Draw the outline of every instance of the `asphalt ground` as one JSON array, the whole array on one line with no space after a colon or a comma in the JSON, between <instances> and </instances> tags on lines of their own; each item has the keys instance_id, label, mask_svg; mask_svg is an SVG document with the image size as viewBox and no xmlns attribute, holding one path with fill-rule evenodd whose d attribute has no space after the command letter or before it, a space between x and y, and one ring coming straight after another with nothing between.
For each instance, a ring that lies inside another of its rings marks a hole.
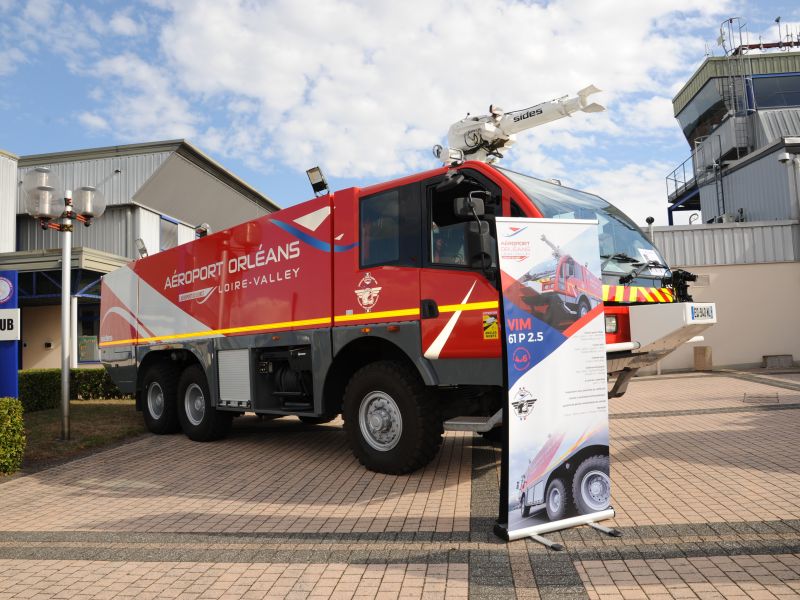
<instances>
[{"instance_id":1,"label":"asphalt ground","mask_svg":"<svg viewBox=\"0 0 800 600\"><path fill-rule=\"evenodd\" d=\"M498 510L499 449L470 434L448 434L434 463L419 472L400 478L363 470L349 452L340 422L311 427L289 418L263 422L249 416L238 420L229 439L211 444L194 444L182 436L147 436L79 459L0 482L0 598L351 598L800 598L800 380L797 373L726 372L635 379L625 397L611 401L612 494L617 517L607 523L623 531L622 538L609 538L585 526L547 535L567 548L557 553L527 539L506 544L491 533Z\"/></svg>"}]
</instances>

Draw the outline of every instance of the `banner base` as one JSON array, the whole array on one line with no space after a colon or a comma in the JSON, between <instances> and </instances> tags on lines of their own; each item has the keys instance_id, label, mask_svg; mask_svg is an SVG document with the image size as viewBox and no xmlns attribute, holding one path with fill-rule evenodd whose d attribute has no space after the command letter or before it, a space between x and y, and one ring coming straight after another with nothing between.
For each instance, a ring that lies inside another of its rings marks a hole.
<instances>
[{"instance_id":1,"label":"banner base","mask_svg":"<svg viewBox=\"0 0 800 600\"><path fill-rule=\"evenodd\" d=\"M605 527L593 525L600 521L612 518L616 515L613 507L602 511L590 514L573 517L550 523L544 523L521 529L516 530L509 532L506 524L496 523L494 527L494 533L506 541L512 541L530 537L583 525L590 525L601 531L615 536L621 532Z\"/></svg>"}]
</instances>

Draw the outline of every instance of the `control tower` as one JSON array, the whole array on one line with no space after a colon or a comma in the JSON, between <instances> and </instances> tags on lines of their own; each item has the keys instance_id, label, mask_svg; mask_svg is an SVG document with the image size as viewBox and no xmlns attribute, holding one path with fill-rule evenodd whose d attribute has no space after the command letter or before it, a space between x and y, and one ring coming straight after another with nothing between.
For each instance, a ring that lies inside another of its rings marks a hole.
<instances>
[{"instance_id":1,"label":"control tower","mask_svg":"<svg viewBox=\"0 0 800 600\"><path fill-rule=\"evenodd\" d=\"M782 31L777 18L779 41L750 44L745 27L740 18L731 18L722 23L718 41L725 55L708 57L673 98L674 112L691 149L691 155L666 176L669 225L676 211L701 211L703 223L800 219L800 32Z\"/></svg>"}]
</instances>

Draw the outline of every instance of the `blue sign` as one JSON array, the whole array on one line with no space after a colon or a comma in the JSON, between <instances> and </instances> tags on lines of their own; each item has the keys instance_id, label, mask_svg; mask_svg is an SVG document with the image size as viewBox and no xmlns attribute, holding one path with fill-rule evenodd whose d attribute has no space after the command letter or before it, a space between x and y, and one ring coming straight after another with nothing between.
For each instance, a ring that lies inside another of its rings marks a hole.
<instances>
[{"instance_id":1,"label":"blue sign","mask_svg":"<svg viewBox=\"0 0 800 600\"><path fill-rule=\"evenodd\" d=\"M0 341L0 397L19 397L18 379L19 359L19 341L14 340L10 341ZM18 309L18 275L16 271L0 271L0 309ZM16 322L14 326L18 327L20 323Z\"/></svg>"}]
</instances>

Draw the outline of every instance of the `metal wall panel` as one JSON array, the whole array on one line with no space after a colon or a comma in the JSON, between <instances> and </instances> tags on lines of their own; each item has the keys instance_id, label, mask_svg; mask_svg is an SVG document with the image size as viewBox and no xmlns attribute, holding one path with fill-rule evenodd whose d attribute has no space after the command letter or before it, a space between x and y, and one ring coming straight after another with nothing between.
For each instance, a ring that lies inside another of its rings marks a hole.
<instances>
[{"instance_id":1,"label":"metal wall panel","mask_svg":"<svg viewBox=\"0 0 800 600\"><path fill-rule=\"evenodd\" d=\"M739 167L724 172L723 180L724 200L724 213L736 216L741 207L746 221L750 222L800 218L800 209L791 180L793 176L791 166L780 163L777 156L786 150L781 147ZM713 180L700 188L700 202L703 222L721 216L717 197L717 189Z\"/></svg>"},{"instance_id":2,"label":"metal wall panel","mask_svg":"<svg viewBox=\"0 0 800 600\"><path fill-rule=\"evenodd\" d=\"M0 151L0 253L16 251L16 224L15 209L17 181L17 159L13 156Z\"/></svg>"},{"instance_id":3,"label":"metal wall panel","mask_svg":"<svg viewBox=\"0 0 800 600\"><path fill-rule=\"evenodd\" d=\"M130 221L132 211L132 207L110 207L100 219L95 220L91 226L87 228L77 221L74 225L72 240L73 247L88 247L128 258L133 258L132 253L131 235L132 229ZM25 214L16 216L17 224L17 250L57 249L62 247L62 234L52 229L42 230L37 221Z\"/></svg>"},{"instance_id":4,"label":"metal wall panel","mask_svg":"<svg viewBox=\"0 0 800 600\"><path fill-rule=\"evenodd\" d=\"M791 170L778 161L778 155L785 149L779 148L744 166L733 171L724 178L725 207L727 213L736 214L739 208L743 208L745 219L749 221L765 221L779 219L796 219L800 216L797 212L797 200L790 185Z\"/></svg>"},{"instance_id":5,"label":"metal wall panel","mask_svg":"<svg viewBox=\"0 0 800 600\"><path fill-rule=\"evenodd\" d=\"M78 161L60 162L39 166L50 166L59 177L65 189L73 189L82 185L94 185L103 192L109 206L129 203L135 194L173 152L158 152ZM17 196L17 214L25 214L24 193L20 187ZM36 167L27 166L19 169L20 181L27 172ZM118 169L119 173L114 172Z\"/></svg>"},{"instance_id":6,"label":"metal wall panel","mask_svg":"<svg viewBox=\"0 0 800 600\"><path fill-rule=\"evenodd\" d=\"M654 228L655 243L671 266L680 267L788 262L800 260L800 224L796 221L773 221L769 222L721 224Z\"/></svg>"},{"instance_id":7,"label":"metal wall panel","mask_svg":"<svg viewBox=\"0 0 800 600\"><path fill-rule=\"evenodd\" d=\"M768 145L784 137L800 136L800 108L783 108L779 109L759 109L753 116L755 120L755 147L760 148Z\"/></svg>"},{"instance_id":8,"label":"metal wall panel","mask_svg":"<svg viewBox=\"0 0 800 600\"><path fill-rule=\"evenodd\" d=\"M134 237L141 239L144 243L149 255L154 255L160 251L160 215L156 213L138 206L135 210L135 215L136 225Z\"/></svg>"},{"instance_id":9,"label":"metal wall panel","mask_svg":"<svg viewBox=\"0 0 800 600\"><path fill-rule=\"evenodd\" d=\"M178 223L178 245L180 245L192 241L196 240L196 232L194 228L183 224Z\"/></svg>"}]
</instances>

